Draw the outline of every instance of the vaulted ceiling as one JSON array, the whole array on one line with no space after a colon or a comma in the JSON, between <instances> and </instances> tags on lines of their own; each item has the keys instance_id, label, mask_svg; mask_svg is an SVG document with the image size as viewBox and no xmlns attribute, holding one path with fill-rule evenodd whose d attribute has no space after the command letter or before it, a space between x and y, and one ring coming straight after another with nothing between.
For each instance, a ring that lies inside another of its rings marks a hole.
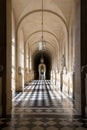
<instances>
[{"instance_id":1,"label":"vaulted ceiling","mask_svg":"<svg viewBox=\"0 0 87 130\"><path fill-rule=\"evenodd\" d=\"M46 51L48 51L52 55L57 56L58 50L59 52L59 48L61 45L61 49L63 45L67 43L68 35L69 31L70 21L74 11L74 0L43 0L43 38L46 42ZM32 51L32 53L35 53L38 49L38 42L42 41L41 40L42 34L42 0L12 0L12 5L13 13L15 21L16 31L16 37L20 33L21 29L23 30L24 40L25 45L28 43Z\"/></svg>"}]
</instances>

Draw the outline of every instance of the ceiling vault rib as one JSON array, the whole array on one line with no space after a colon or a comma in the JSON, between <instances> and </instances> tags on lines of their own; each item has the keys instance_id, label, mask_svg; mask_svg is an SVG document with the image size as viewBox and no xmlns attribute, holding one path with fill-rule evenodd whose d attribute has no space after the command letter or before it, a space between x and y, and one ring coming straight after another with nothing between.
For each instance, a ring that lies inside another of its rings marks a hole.
<instances>
[{"instance_id":1,"label":"ceiling vault rib","mask_svg":"<svg viewBox=\"0 0 87 130\"><path fill-rule=\"evenodd\" d=\"M57 54L55 50L55 48L49 41L45 40L50 46L52 46L53 49L54 47L54 51L56 54L57 57ZM41 41L37 41L32 44L32 45L36 44Z\"/></svg>"},{"instance_id":2,"label":"ceiling vault rib","mask_svg":"<svg viewBox=\"0 0 87 130\"><path fill-rule=\"evenodd\" d=\"M53 10L43 10L44 11L42 12L47 12L55 15L61 19L61 20L64 24L66 28L68 34L68 27L65 20L64 19L64 18L57 13L52 11ZM35 10L28 13L20 19L20 20L17 27L17 33L19 28L21 24L21 23L25 18L26 17L34 13L41 12L42 10L42 9L38 9L40 10Z\"/></svg>"},{"instance_id":3,"label":"ceiling vault rib","mask_svg":"<svg viewBox=\"0 0 87 130\"><path fill-rule=\"evenodd\" d=\"M37 33L42 32L42 31L43 30L39 30L37 31L36 31L30 34L27 38L25 42L26 44L28 40L32 35L33 35ZM58 44L59 46L60 42L59 40L54 33L44 30L43 31L44 32L45 32L50 34L55 37L55 38L59 44Z\"/></svg>"},{"instance_id":4,"label":"ceiling vault rib","mask_svg":"<svg viewBox=\"0 0 87 130\"><path fill-rule=\"evenodd\" d=\"M50 44L55 50L55 48L49 41L45 40L48 44ZM39 40L35 42L33 42L32 46L37 43L40 42Z\"/></svg>"}]
</instances>

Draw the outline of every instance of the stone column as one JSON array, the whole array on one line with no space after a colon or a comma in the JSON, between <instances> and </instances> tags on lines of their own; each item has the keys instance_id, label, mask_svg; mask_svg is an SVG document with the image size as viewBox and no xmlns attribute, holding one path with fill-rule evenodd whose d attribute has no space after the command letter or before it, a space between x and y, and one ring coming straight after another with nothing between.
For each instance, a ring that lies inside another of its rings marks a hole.
<instances>
[{"instance_id":1,"label":"stone column","mask_svg":"<svg viewBox=\"0 0 87 130\"><path fill-rule=\"evenodd\" d=\"M1 16L0 23L0 66L2 69L2 71L0 71L0 87L1 91L0 92L1 92L0 97L1 101L0 108L1 109L0 114L3 118L4 117L8 114L10 114L12 105L12 101L11 100L12 98L11 93L12 95L11 90L11 1L9 0L10 1L6 0L8 1L4 0L0 0L0 18ZM6 15L8 16L6 20ZM7 21L7 25L6 23Z\"/></svg>"},{"instance_id":2,"label":"stone column","mask_svg":"<svg viewBox=\"0 0 87 130\"><path fill-rule=\"evenodd\" d=\"M63 71L61 71L60 74L60 91L64 90L63 89Z\"/></svg>"},{"instance_id":3,"label":"stone column","mask_svg":"<svg viewBox=\"0 0 87 130\"><path fill-rule=\"evenodd\" d=\"M24 38L23 31L21 28L18 33L18 41L17 45L18 43L17 50L17 82L16 91L19 92L24 90L24 71L25 73L24 68L24 52L25 54L24 49Z\"/></svg>"},{"instance_id":4,"label":"stone column","mask_svg":"<svg viewBox=\"0 0 87 130\"><path fill-rule=\"evenodd\" d=\"M28 45L29 44L25 45L25 49L24 60L24 69L25 67L24 76L24 84L27 84L29 81L29 50Z\"/></svg>"},{"instance_id":5,"label":"stone column","mask_svg":"<svg viewBox=\"0 0 87 130\"><path fill-rule=\"evenodd\" d=\"M12 7L11 9L12 3L11 5L11 0L7 0L6 3L7 1L6 8L6 16L7 14L6 20L7 24L6 31L7 35L6 33L7 36L6 37L7 42L6 51L6 74L7 72L6 77L6 114L11 114L12 102L12 83L11 85L12 75L11 77L12 73L12 26L11 28L12 22L12 9L11 11Z\"/></svg>"},{"instance_id":6,"label":"stone column","mask_svg":"<svg viewBox=\"0 0 87 130\"><path fill-rule=\"evenodd\" d=\"M75 92L75 107L78 111L80 115L81 113L81 92L82 94L81 89L81 48L80 50L81 46L80 36L81 38L80 33L80 1L79 0L75 0L75 12L74 16L75 14L74 21L74 33L73 34L74 38L73 36L74 43L73 48L74 46L74 52L75 60L74 71L75 69L74 78Z\"/></svg>"},{"instance_id":7,"label":"stone column","mask_svg":"<svg viewBox=\"0 0 87 130\"><path fill-rule=\"evenodd\" d=\"M73 90L72 94L72 98L75 99L75 84L74 83L75 79L75 75L73 71L72 74L72 92Z\"/></svg>"},{"instance_id":8,"label":"stone column","mask_svg":"<svg viewBox=\"0 0 87 130\"><path fill-rule=\"evenodd\" d=\"M69 69L69 39L67 38L67 41L68 43L66 44L66 63L65 63L67 70ZM69 37L69 36L66 36ZM68 35L68 34L67 34Z\"/></svg>"},{"instance_id":9,"label":"stone column","mask_svg":"<svg viewBox=\"0 0 87 130\"><path fill-rule=\"evenodd\" d=\"M22 71L22 67L20 65L18 68L18 84L16 85L18 85L16 89L16 92L20 92L23 91L24 85L24 81Z\"/></svg>"},{"instance_id":10,"label":"stone column","mask_svg":"<svg viewBox=\"0 0 87 130\"><path fill-rule=\"evenodd\" d=\"M56 71L54 71L55 79L55 86L56 84Z\"/></svg>"}]
</instances>

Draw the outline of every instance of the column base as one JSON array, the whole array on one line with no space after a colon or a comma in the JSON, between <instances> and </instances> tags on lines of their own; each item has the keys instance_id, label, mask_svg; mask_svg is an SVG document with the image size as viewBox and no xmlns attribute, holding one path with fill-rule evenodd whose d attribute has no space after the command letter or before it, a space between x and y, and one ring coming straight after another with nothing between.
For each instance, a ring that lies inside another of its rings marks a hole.
<instances>
[{"instance_id":1,"label":"column base","mask_svg":"<svg viewBox=\"0 0 87 130\"><path fill-rule=\"evenodd\" d=\"M16 89L16 92L23 92L24 90L24 81L23 76L24 75L20 74L18 76L18 81Z\"/></svg>"}]
</instances>

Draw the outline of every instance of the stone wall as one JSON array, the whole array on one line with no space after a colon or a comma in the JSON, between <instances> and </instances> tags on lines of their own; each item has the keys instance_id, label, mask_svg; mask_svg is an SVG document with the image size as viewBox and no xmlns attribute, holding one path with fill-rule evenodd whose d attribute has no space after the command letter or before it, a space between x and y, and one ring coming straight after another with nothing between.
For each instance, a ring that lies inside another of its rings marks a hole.
<instances>
[{"instance_id":1,"label":"stone wall","mask_svg":"<svg viewBox=\"0 0 87 130\"><path fill-rule=\"evenodd\" d=\"M86 14L87 10L87 0L81 0L81 93L82 91L81 96L81 100L82 110L82 114L87 116L87 16L86 18L87 12Z\"/></svg>"},{"instance_id":2,"label":"stone wall","mask_svg":"<svg viewBox=\"0 0 87 130\"><path fill-rule=\"evenodd\" d=\"M11 75L12 69L11 71L12 65L12 57L11 59L12 54L11 49L12 51L12 27L11 29L12 22L11 24L12 20L12 16L11 13L12 15L11 10L11 0L7 0L6 3L6 17L7 15L6 20L7 23L6 32L7 30L6 35L6 45L7 43L6 48L6 115L10 114L11 113L12 103L12 91L11 86L12 88L11 83Z\"/></svg>"},{"instance_id":3,"label":"stone wall","mask_svg":"<svg viewBox=\"0 0 87 130\"><path fill-rule=\"evenodd\" d=\"M77 0L75 2L75 15L74 30L74 46L75 52L74 50L75 56L74 69L75 75L74 79L75 91L75 106L76 108L79 112L81 115L81 52L80 47L81 49L80 33L80 2L81 1Z\"/></svg>"},{"instance_id":4,"label":"stone wall","mask_svg":"<svg viewBox=\"0 0 87 130\"><path fill-rule=\"evenodd\" d=\"M0 73L0 78L2 78L2 84L0 86L2 91L2 95L0 95L1 97L1 107L2 111L1 115L4 116L6 115L6 0L0 0L0 18L1 16L0 23L0 66L4 67L3 68L2 72L1 70Z\"/></svg>"}]
</instances>

